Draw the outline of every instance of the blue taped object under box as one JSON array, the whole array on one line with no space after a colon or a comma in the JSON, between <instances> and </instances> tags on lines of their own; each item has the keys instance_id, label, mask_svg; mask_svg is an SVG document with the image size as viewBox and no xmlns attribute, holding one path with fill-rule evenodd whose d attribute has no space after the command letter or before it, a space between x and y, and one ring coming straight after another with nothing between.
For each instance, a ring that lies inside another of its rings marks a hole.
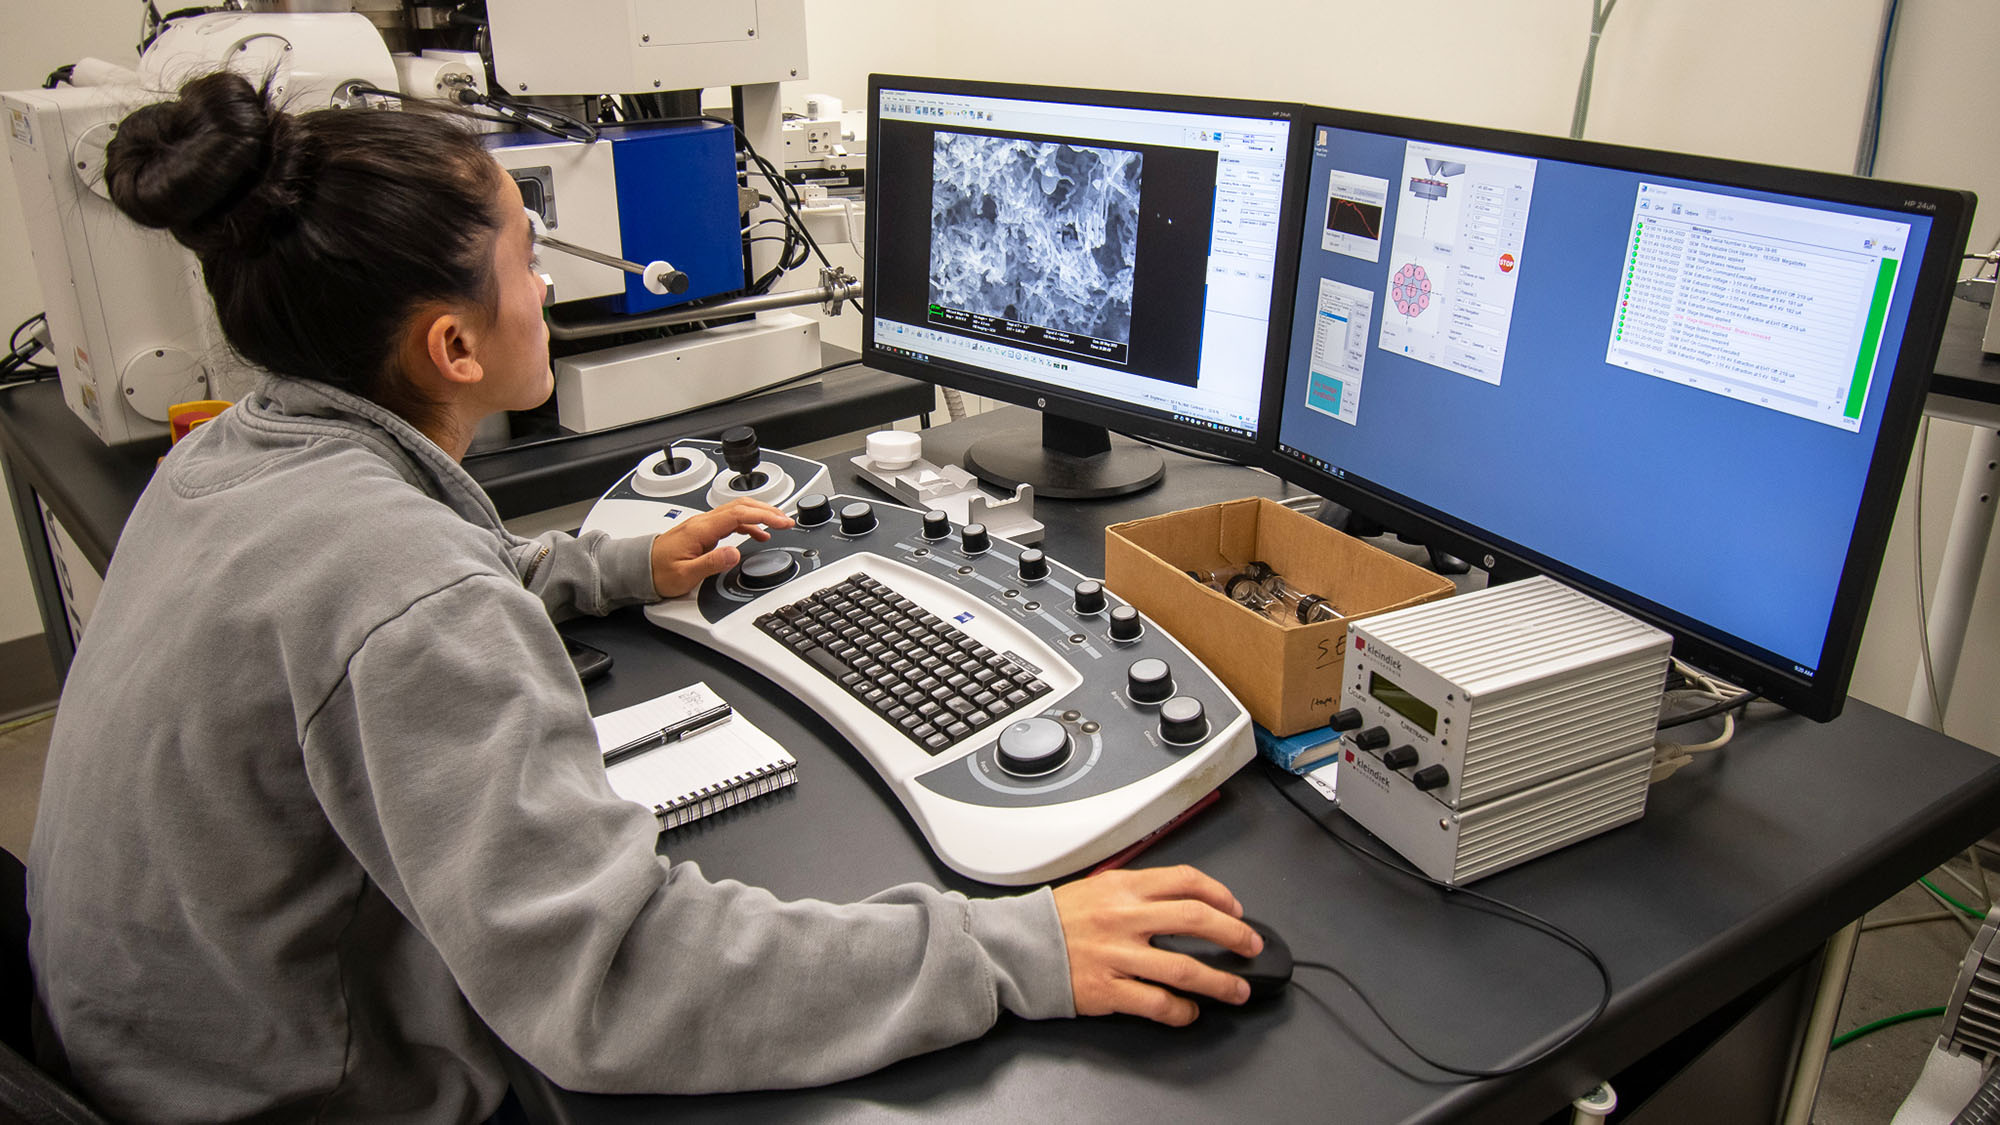
<instances>
[{"instance_id":1,"label":"blue taped object under box","mask_svg":"<svg viewBox=\"0 0 2000 1125\"><path fill-rule=\"evenodd\" d=\"M1321 765L1338 752L1341 737L1328 726L1319 726L1291 736L1276 736L1260 724L1252 724L1258 752L1265 758L1282 768L1295 773L1304 773Z\"/></svg>"}]
</instances>

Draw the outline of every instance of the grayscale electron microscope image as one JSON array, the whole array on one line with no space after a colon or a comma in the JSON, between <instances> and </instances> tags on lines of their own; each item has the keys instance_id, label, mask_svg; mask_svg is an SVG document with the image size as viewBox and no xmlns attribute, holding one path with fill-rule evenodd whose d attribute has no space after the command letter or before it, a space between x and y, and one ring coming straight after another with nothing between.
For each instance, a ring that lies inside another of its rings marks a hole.
<instances>
[{"instance_id":1,"label":"grayscale electron microscope image","mask_svg":"<svg viewBox=\"0 0 2000 1125\"><path fill-rule=\"evenodd\" d=\"M1138 151L943 132L935 133L929 295L934 304L1124 344L1129 343L1143 157Z\"/></svg>"}]
</instances>

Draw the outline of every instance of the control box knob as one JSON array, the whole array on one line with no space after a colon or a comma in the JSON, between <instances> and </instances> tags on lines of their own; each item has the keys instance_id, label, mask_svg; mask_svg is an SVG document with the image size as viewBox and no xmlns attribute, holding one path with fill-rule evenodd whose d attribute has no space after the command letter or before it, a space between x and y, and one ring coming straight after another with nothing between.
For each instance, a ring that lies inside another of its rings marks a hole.
<instances>
[{"instance_id":1,"label":"control box knob","mask_svg":"<svg viewBox=\"0 0 2000 1125\"><path fill-rule=\"evenodd\" d=\"M1357 708L1345 708L1333 715L1328 724L1329 728L1335 732L1340 733L1358 729L1364 721L1362 714Z\"/></svg>"},{"instance_id":2,"label":"control box knob","mask_svg":"<svg viewBox=\"0 0 2000 1125\"><path fill-rule=\"evenodd\" d=\"M1087 615L1102 612L1107 604L1102 584L1098 580L1087 579L1078 583L1074 592L1074 605L1077 613Z\"/></svg>"},{"instance_id":3,"label":"control box knob","mask_svg":"<svg viewBox=\"0 0 2000 1125\"><path fill-rule=\"evenodd\" d=\"M871 504L864 502L855 502L844 505L839 512L840 531L845 535L858 536L873 530L877 525L877 519Z\"/></svg>"},{"instance_id":4,"label":"control box knob","mask_svg":"<svg viewBox=\"0 0 2000 1125\"><path fill-rule=\"evenodd\" d=\"M1421 791L1426 791L1444 787L1448 780L1448 772L1443 765L1434 763L1415 772L1410 779L1414 787Z\"/></svg>"},{"instance_id":5,"label":"control box knob","mask_svg":"<svg viewBox=\"0 0 2000 1125\"><path fill-rule=\"evenodd\" d=\"M1413 746L1406 744L1384 751L1381 756L1384 765L1391 769L1405 769L1416 764L1418 757L1417 752Z\"/></svg>"},{"instance_id":6,"label":"control box knob","mask_svg":"<svg viewBox=\"0 0 2000 1125\"><path fill-rule=\"evenodd\" d=\"M1159 703L1173 696L1174 686L1169 665L1163 660L1155 658L1145 658L1132 663L1128 671L1127 695L1134 702L1146 704Z\"/></svg>"},{"instance_id":7,"label":"control box knob","mask_svg":"<svg viewBox=\"0 0 2000 1125\"><path fill-rule=\"evenodd\" d=\"M945 513L933 510L925 513L922 519L922 535L927 540L940 540L947 537L950 532L949 520Z\"/></svg>"},{"instance_id":8,"label":"control box knob","mask_svg":"<svg viewBox=\"0 0 2000 1125\"><path fill-rule=\"evenodd\" d=\"M980 554L990 549L991 544L988 532L983 523L967 523L960 532L962 548L968 554Z\"/></svg>"},{"instance_id":9,"label":"control box knob","mask_svg":"<svg viewBox=\"0 0 2000 1125\"><path fill-rule=\"evenodd\" d=\"M1049 565L1045 555L1040 549L1030 548L1023 551L1019 560L1019 577L1024 581L1033 582L1045 579L1049 572Z\"/></svg>"},{"instance_id":10,"label":"control box knob","mask_svg":"<svg viewBox=\"0 0 2000 1125\"><path fill-rule=\"evenodd\" d=\"M1385 727L1375 726L1360 731L1351 736L1356 748L1368 751L1379 751L1388 746L1389 735Z\"/></svg>"},{"instance_id":11,"label":"control box knob","mask_svg":"<svg viewBox=\"0 0 2000 1125\"><path fill-rule=\"evenodd\" d=\"M829 498L822 493L811 493L800 498L796 511L796 522L802 526L815 526L826 523L831 517Z\"/></svg>"},{"instance_id":12,"label":"control box knob","mask_svg":"<svg viewBox=\"0 0 2000 1125\"><path fill-rule=\"evenodd\" d=\"M1136 641L1143 631L1142 621L1137 610L1129 605L1121 605L1111 610L1109 617L1111 638L1116 641Z\"/></svg>"},{"instance_id":13,"label":"control box knob","mask_svg":"<svg viewBox=\"0 0 2000 1125\"><path fill-rule=\"evenodd\" d=\"M997 760L1004 771L1015 776L1028 777L1040 776L1057 770L1068 761L1072 752L1071 739L1062 724L1045 717L1034 717L1013 723L1003 730L996 743Z\"/></svg>"},{"instance_id":14,"label":"control box knob","mask_svg":"<svg viewBox=\"0 0 2000 1125\"><path fill-rule=\"evenodd\" d=\"M1190 696L1175 696L1161 704L1159 714L1159 734L1164 741L1178 745L1195 745L1207 739L1209 727L1201 701Z\"/></svg>"}]
</instances>

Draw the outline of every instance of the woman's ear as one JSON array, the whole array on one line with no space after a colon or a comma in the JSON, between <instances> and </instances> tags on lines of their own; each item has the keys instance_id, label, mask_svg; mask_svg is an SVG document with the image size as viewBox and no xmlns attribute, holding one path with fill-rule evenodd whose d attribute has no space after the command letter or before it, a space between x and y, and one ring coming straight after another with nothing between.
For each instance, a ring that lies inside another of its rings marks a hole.
<instances>
[{"instance_id":1,"label":"woman's ear","mask_svg":"<svg viewBox=\"0 0 2000 1125\"><path fill-rule=\"evenodd\" d=\"M464 386L476 385L483 377L483 369L474 355L473 329L467 319L459 313L448 311L429 317L424 331L427 363L436 377L449 384Z\"/></svg>"},{"instance_id":2,"label":"woman's ear","mask_svg":"<svg viewBox=\"0 0 2000 1125\"><path fill-rule=\"evenodd\" d=\"M428 399L443 400L454 397L454 392L476 385L483 379L483 368L474 355L474 327L465 315L440 304L423 309L409 319L402 335L398 366L411 383Z\"/></svg>"}]
</instances>

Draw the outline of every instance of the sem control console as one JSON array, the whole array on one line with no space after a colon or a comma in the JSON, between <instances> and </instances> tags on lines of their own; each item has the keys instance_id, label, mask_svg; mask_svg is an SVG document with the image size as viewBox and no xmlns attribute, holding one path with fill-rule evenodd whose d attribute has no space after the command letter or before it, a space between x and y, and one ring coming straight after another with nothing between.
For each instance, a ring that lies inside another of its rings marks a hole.
<instances>
[{"instance_id":1,"label":"sem control console","mask_svg":"<svg viewBox=\"0 0 2000 1125\"><path fill-rule=\"evenodd\" d=\"M954 527L943 514L821 492L797 497L797 524L762 543L744 542L742 563L689 596L647 607L650 620L756 668L838 727L888 782L941 860L969 878L1002 885L1035 884L1078 871L1134 843L1209 792L1255 755L1249 716L1238 702L1188 650L1102 587L1039 551L992 535L977 523Z\"/></svg>"}]
</instances>

